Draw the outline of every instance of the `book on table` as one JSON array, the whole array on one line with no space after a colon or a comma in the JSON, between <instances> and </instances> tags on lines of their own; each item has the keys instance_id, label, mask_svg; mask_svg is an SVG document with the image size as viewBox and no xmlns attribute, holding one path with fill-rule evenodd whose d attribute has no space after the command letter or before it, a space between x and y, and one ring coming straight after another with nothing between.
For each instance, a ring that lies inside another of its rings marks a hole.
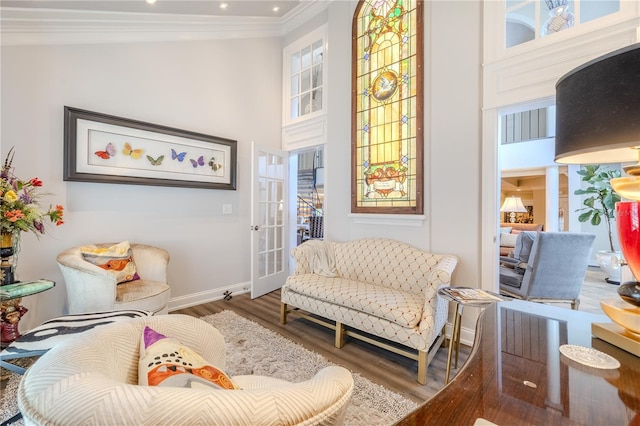
<instances>
[{"instance_id":1,"label":"book on table","mask_svg":"<svg viewBox=\"0 0 640 426\"><path fill-rule=\"evenodd\" d=\"M482 304L499 302L505 300L498 296L481 289L466 287L447 287L440 289L440 291L458 303L467 304Z\"/></svg>"}]
</instances>

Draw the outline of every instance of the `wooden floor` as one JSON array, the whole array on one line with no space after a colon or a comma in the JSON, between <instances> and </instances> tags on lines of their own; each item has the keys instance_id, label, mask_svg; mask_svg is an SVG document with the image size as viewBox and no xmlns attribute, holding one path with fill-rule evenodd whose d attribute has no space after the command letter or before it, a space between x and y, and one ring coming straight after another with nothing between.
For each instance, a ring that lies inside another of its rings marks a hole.
<instances>
[{"instance_id":1,"label":"wooden floor","mask_svg":"<svg viewBox=\"0 0 640 426\"><path fill-rule=\"evenodd\" d=\"M443 386L446 367L447 347L441 347L429 366L427 384L421 385L417 383L417 362L358 340L347 337L345 346L341 349L335 348L333 331L292 314L288 315L288 323L284 326L279 323L280 301L280 291L278 290L251 301L249 294L234 295L231 300L221 300L171 312L173 314L184 314L199 317L227 310L231 310L302 345L307 349L322 355L330 361L400 394L418 403L423 402L432 396ZM459 363L460 367L468 355L470 347L461 346ZM452 370L452 375L458 370Z\"/></svg>"}]
</instances>

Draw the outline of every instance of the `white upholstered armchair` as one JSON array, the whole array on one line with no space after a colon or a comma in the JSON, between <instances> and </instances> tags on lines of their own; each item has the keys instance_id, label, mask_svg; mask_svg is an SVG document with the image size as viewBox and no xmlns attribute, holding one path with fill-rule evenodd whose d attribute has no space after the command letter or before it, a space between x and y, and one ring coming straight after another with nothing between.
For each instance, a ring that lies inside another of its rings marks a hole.
<instances>
[{"instance_id":1,"label":"white upholstered armchair","mask_svg":"<svg viewBox=\"0 0 640 426\"><path fill-rule=\"evenodd\" d=\"M147 245L130 243L134 264L140 279L128 282L118 283L114 274L98 266L87 261L83 255L80 247L76 247L66 250L58 255L56 259L64 278L67 294L68 312L72 314L130 309L146 310L158 314L168 314L168 305L170 294L170 288L167 282L167 270L169 259L169 253L163 249ZM96 244L97 247L112 247L114 243Z\"/></svg>"},{"instance_id":2,"label":"white upholstered armchair","mask_svg":"<svg viewBox=\"0 0 640 426\"><path fill-rule=\"evenodd\" d=\"M355 384L351 373L343 367L335 366L325 367L308 381L293 383L269 377L250 375L232 376L231 380L241 389L233 390L138 385L141 334L147 325L163 335L174 337L211 363L224 370L226 361L224 338L216 328L197 318L176 314L144 317L109 325L72 337L43 355L25 374L18 390L18 404L26 424L77 425L84 424L149 425L329 425L341 423Z\"/></svg>"}]
</instances>

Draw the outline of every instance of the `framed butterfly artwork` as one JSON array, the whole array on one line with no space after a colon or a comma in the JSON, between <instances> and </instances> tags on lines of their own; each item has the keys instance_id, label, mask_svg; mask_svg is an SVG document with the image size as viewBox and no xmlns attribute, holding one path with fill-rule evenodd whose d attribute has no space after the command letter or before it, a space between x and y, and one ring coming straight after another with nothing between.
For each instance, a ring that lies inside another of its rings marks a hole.
<instances>
[{"instance_id":1,"label":"framed butterfly artwork","mask_svg":"<svg viewBox=\"0 0 640 426\"><path fill-rule=\"evenodd\" d=\"M64 180L103 183L186 187L231 190L236 190L237 141L175 128L64 106Z\"/></svg>"}]
</instances>

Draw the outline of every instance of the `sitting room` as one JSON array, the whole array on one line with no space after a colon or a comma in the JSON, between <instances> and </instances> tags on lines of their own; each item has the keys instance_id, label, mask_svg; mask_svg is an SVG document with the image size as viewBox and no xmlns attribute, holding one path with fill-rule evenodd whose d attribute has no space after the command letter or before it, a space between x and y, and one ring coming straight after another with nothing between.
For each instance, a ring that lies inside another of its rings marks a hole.
<instances>
[{"instance_id":1,"label":"sitting room","mask_svg":"<svg viewBox=\"0 0 640 426\"><path fill-rule=\"evenodd\" d=\"M500 211L506 194L501 189L501 117L526 109L555 107L556 84L564 75L603 55L636 45L640 4L626 1L546 0L505 2L385 0L186 1L156 0L55 2L0 0L2 213L2 424L343 424L347 425L440 424L525 425L559 423L597 425L605 413L612 424L629 424L640 412L636 403L640 351L621 342L592 338L591 324L614 324L599 308L600 299L617 297L617 286L605 282L599 294L600 273L590 261L582 273L581 304L573 311L569 303L543 303L500 295L500 256L517 243L515 230L529 222L540 233L556 232L561 197L545 196L541 213L525 196L525 214ZM311 214L323 231L300 233L297 177L303 152L315 152L310 162ZM451 286L504 299L490 303L443 298L441 290ZM595 226L571 218L561 233L592 234ZM567 3L575 14L568 25L550 29L550 12L565 20ZM574 360L575 352L602 355L596 368ZM589 405L589 388L605 399L609 410ZM593 162L554 164L555 170L577 170ZM466 403L446 406L449 391ZM544 139L553 156L555 136ZM568 204L565 213L570 216L580 205ZM614 167L638 160L623 158Z\"/></svg>"}]
</instances>

